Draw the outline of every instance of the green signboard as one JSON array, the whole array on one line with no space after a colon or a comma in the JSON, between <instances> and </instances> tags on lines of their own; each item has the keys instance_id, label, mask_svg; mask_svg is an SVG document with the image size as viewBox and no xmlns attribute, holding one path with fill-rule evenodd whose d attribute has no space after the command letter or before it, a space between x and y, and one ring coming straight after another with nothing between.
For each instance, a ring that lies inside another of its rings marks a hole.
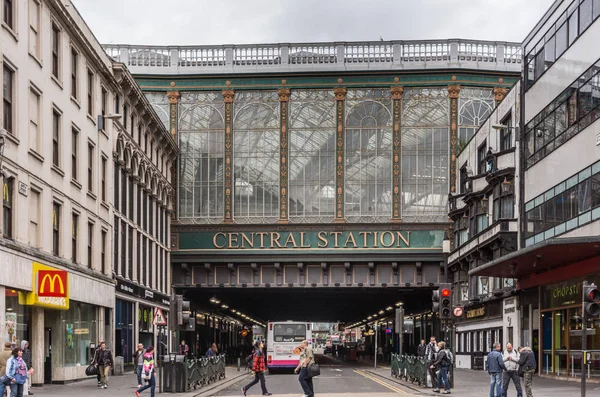
<instances>
[{"instance_id":1,"label":"green signboard","mask_svg":"<svg viewBox=\"0 0 600 397\"><path fill-rule=\"evenodd\" d=\"M347 251L351 250L367 251L414 250L414 251L441 250L444 233L443 231L373 231L348 230L344 231L289 231L267 232L246 231L240 232L179 232L179 250L216 251L238 250L243 251L268 251L272 250L285 251Z\"/></svg>"}]
</instances>

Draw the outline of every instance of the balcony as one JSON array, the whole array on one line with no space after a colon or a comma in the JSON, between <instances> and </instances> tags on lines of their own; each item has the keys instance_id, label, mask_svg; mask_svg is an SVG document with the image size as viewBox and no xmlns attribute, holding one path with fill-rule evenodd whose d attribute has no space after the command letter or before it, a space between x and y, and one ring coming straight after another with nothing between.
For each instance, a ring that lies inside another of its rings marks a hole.
<instances>
[{"instance_id":1,"label":"balcony","mask_svg":"<svg viewBox=\"0 0 600 397\"><path fill-rule=\"evenodd\" d=\"M176 75L249 73L260 72L352 71L401 69L405 70L436 69L469 69L517 73L521 71L521 45L517 43L449 39L445 40L351 42L333 43L266 44L201 46L141 46L122 44L110 44L104 45L105 52L116 61L123 62L133 74Z\"/></svg>"},{"instance_id":2,"label":"balcony","mask_svg":"<svg viewBox=\"0 0 600 397\"><path fill-rule=\"evenodd\" d=\"M452 252L451 253L448 258L448 263L451 264L464 256L474 250L483 247L502 233L504 234L508 233L512 234L516 237L518 229L518 222L515 218L514 220L500 220L494 223L489 227L473 237L468 241Z\"/></svg>"}]
</instances>

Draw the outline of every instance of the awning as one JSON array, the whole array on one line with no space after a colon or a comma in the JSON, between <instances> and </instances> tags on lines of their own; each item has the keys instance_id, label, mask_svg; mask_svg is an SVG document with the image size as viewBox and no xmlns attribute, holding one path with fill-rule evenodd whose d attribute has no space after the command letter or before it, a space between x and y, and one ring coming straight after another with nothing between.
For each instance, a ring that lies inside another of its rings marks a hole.
<instances>
[{"instance_id":1,"label":"awning","mask_svg":"<svg viewBox=\"0 0 600 397\"><path fill-rule=\"evenodd\" d=\"M551 270L573 263L600 256L600 236L588 236L586 237L553 238L511 253L480 266L469 271L469 276L484 276L523 279L533 274Z\"/></svg>"}]
</instances>

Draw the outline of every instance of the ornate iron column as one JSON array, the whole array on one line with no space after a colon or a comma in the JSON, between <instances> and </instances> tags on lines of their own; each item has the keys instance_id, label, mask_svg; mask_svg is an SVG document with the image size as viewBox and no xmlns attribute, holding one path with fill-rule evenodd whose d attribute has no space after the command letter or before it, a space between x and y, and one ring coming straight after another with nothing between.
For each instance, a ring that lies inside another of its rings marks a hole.
<instances>
[{"instance_id":1,"label":"ornate iron column","mask_svg":"<svg viewBox=\"0 0 600 397\"><path fill-rule=\"evenodd\" d=\"M223 90L222 93L224 99L225 109L225 130L224 149L225 165L224 182L225 194L224 219L223 223L233 223L232 210L233 179L232 166L233 145L232 130L232 110L235 92L232 90Z\"/></svg>"},{"instance_id":2,"label":"ornate iron column","mask_svg":"<svg viewBox=\"0 0 600 397\"><path fill-rule=\"evenodd\" d=\"M169 99L170 109L170 129L173 139L177 142L176 138L177 130L177 116L178 104L180 96L179 91L167 91L167 95ZM170 84L174 87L174 82Z\"/></svg>"},{"instance_id":3,"label":"ornate iron column","mask_svg":"<svg viewBox=\"0 0 600 397\"><path fill-rule=\"evenodd\" d=\"M177 136L178 122L177 124L178 116L178 104L180 97L179 91L167 91L167 96L169 100L170 114L170 130L173 140L179 145ZM172 211L170 215L172 220L176 220L177 200L178 172L179 157L171 165L171 183L174 188L171 193ZM171 81L171 86L174 87L175 83Z\"/></svg>"},{"instance_id":4,"label":"ornate iron column","mask_svg":"<svg viewBox=\"0 0 600 397\"><path fill-rule=\"evenodd\" d=\"M401 222L401 201L400 197L401 187L401 176L400 153L401 142L400 125L402 98L404 87L400 86L393 86L391 89L393 104L393 159L392 163L393 169L393 183L392 206L392 222Z\"/></svg>"},{"instance_id":5,"label":"ornate iron column","mask_svg":"<svg viewBox=\"0 0 600 397\"><path fill-rule=\"evenodd\" d=\"M505 97L507 93L507 88L501 87L495 87L493 91L494 93L495 102L495 106L496 108L499 104Z\"/></svg>"},{"instance_id":6,"label":"ornate iron column","mask_svg":"<svg viewBox=\"0 0 600 397\"><path fill-rule=\"evenodd\" d=\"M290 93L290 89L283 88L278 90L280 106L280 190L280 198L279 223L285 224L289 222L288 200L289 184L288 171L289 153L288 136L289 138L288 123L288 114Z\"/></svg>"},{"instance_id":7,"label":"ornate iron column","mask_svg":"<svg viewBox=\"0 0 600 397\"><path fill-rule=\"evenodd\" d=\"M334 222L345 223L344 212L344 157L345 141L345 101L347 90L346 88L335 88L334 91L336 103L337 134L336 139L336 205Z\"/></svg>"},{"instance_id":8,"label":"ornate iron column","mask_svg":"<svg viewBox=\"0 0 600 397\"><path fill-rule=\"evenodd\" d=\"M460 85L449 85L448 89L450 101L451 119L451 147L450 180L450 192L456 192L456 172L457 174L456 165L457 147L458 139L457 135L458 115L458 101L460 90Z\"/></svg>"}]
</instances>

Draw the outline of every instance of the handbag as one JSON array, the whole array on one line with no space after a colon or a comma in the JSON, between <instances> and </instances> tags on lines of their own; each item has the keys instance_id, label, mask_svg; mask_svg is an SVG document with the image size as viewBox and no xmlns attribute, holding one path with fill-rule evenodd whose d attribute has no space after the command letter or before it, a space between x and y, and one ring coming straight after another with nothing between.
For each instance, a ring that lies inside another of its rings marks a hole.
<instances>
[{"instance_id":1,"label":"handbag","mask_svg":"<svg viewBox=\"0 0 600 397\"><path fill-rule=\"evenodd\" d=\"M86 376L94 376L98 374L98 369L94 364L90 364L86 369L85 372Z\"/></svg>"},{"instance_id":2,"label":"handbag","mask_svg":"<svg viewBox=\"0 0 600 397\"><path fill-rule=\"evenodd\" d=\"M308 365L307 372L308 376L311 378L318 376L321 374L320 370L320 366L317 364L313 364L309 366Z\"/></svg>"}]
</instances>

